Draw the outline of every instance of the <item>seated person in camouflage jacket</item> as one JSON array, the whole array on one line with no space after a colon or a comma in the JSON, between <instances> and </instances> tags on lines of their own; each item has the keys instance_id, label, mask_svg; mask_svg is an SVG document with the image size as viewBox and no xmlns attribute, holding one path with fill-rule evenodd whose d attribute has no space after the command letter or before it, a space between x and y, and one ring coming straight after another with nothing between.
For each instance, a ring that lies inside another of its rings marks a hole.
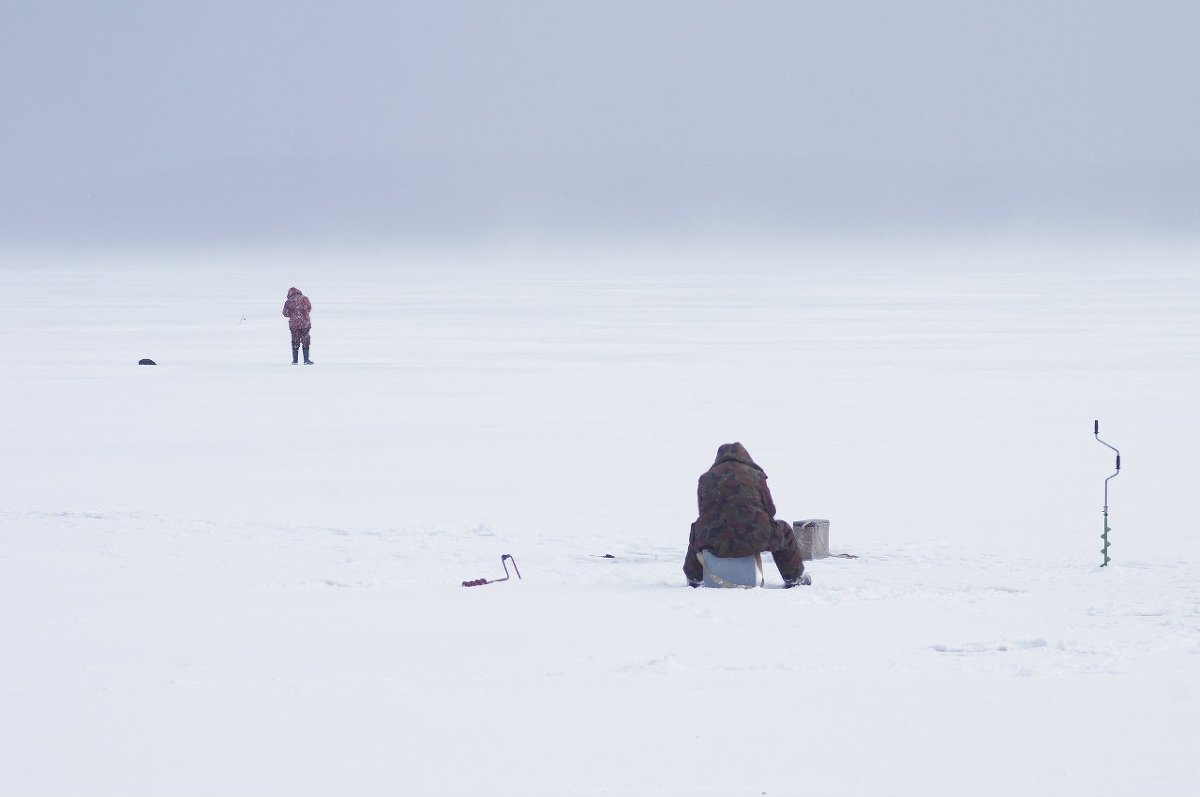
<instances>
[{"instance_id":1,"label":"seated person in camouflage jacket","mask_svg":"<svg viewBox=\"0 0 1200 797\"><path fill-rule=\"evenodd\" d=\"M703 578L701 551L708 548L717 557L742 557L770 551L787 588L810 581L805 574L799 543L789 522L774 519L776 509L766 483L767 475L753 460L740 442L721 444L713 466L699 478L698 491L699 518L692 524L683 570L691 587L699 586Z\"/></svg>"}]
</instances>

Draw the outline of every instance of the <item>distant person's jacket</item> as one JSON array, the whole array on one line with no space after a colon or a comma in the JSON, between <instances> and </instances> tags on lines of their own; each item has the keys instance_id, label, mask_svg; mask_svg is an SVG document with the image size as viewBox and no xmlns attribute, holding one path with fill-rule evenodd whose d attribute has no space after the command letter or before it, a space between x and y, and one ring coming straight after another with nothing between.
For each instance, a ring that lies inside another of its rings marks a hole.
<instances>
[{"instance_id":1,"label":"distant person's jacket","mask_svg":"<svg viewBox=\"0 0 1200 797\"><path fill-rule=\"evenodd\" d=\"M699 477L698 492L699 517L692 525L687 556L690 562L698 551L708 548L718 557L739 557L784 548L788 543L789 525L774 520L776 508L766 482L768 476L752 459L742 444L734 442L720 445L713 467Z\"/></svg>"},{"instance_id":2,"label":"distant person's jacket","mask_svg":"<svg viewBox=\"0 0 1200 797\"><path fill-rule=\"evenodd\" d=\"M289 329L294 330L307 329L311 327L310 314L312 310L312 305L309 299L295 286L288 290L287 298L283 306L282 315L289 318Z\"/></svg>"}]
</instances>

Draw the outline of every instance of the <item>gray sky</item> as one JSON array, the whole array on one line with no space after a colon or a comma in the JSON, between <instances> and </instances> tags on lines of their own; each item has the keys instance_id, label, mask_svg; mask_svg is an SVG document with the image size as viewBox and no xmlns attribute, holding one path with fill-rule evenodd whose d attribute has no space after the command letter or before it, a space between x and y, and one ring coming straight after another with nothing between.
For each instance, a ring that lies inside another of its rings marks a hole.
<instances>
[{"instance_id":1,"label":"gray sky","mask_svg":"<svg viewBox=\"0 0 1200 797\"><path fill-rule=\"evenodd\" d=\"M205 2L8 0L0 8L0 241L268 241L318 237L357 238L491 235L504 232L675 231L760 228L782 232L1104 226L1188 234L1200 230L1200 4L1194 0L945 2L454 2L247 0Z\"/></svg>"}]
</instances>

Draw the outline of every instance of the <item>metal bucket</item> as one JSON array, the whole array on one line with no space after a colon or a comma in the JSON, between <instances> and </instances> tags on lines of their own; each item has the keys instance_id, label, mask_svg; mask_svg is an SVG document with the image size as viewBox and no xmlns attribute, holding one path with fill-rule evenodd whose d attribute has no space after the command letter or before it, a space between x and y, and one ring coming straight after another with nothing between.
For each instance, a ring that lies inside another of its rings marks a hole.
<instances>
[{"instance_id":1,"label":"metal bucket","mask_svg":"<svg viewBox=\"0 0 1200 797\"><path fill-rule=\"evenodd\" d=\"M793 521L793 529L799 543L803 560L808 561L830 557L829 540L830 521L826 519L808 519Z\"/></svg>"}]
</instances>

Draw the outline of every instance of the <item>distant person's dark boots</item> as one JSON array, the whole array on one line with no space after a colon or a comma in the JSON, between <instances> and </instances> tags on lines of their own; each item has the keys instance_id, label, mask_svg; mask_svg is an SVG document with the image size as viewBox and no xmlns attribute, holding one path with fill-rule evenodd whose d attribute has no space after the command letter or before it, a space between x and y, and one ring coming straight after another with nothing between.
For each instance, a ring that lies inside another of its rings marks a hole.
<instances>
[{"instance_id":1,"label":"distant person's dark boots","mask_svg":"<svg viewBox=\"0 0 1200 797\"><path fill-rule=\"evenodd\" d=\"M303 349L303 363L306 365L311 365L316 364L309 358L309 352L310 350L308 346L304 346Z\"/></svg>"},{"instance_id":2,"label":"distant person's dark boots","mask_svg":"<svg viewBox=\"0 0 1200 797\"><path fill-rule=\"evenodd\" d=\"M292 365L298 364L299 347L292 347Z\"/></svg>"}]
</instances>

